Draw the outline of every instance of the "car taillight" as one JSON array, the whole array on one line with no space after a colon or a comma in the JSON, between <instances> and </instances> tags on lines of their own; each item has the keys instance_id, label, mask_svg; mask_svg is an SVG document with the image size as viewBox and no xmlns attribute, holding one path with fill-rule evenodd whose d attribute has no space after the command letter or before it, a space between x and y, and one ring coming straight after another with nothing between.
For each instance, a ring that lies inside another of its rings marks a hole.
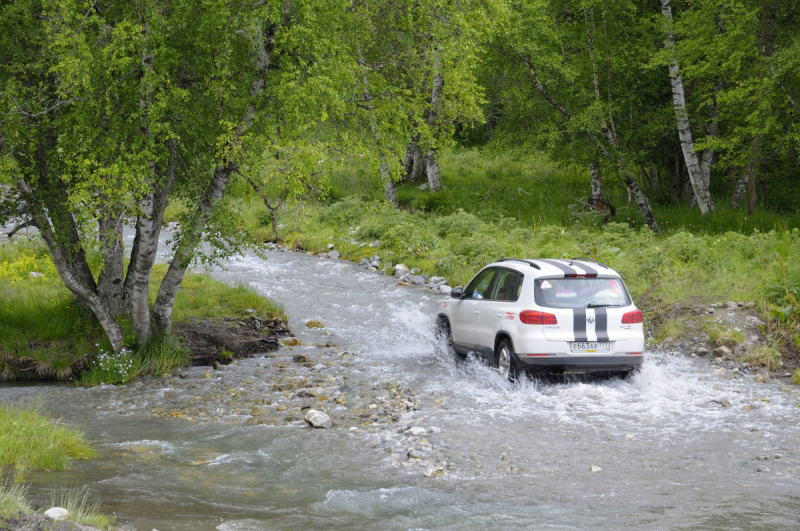
<instances>
[{"instance_id":1,"label":"car taillight","mask_svg":"<svg viewBox=\"0 0 800 531\"><path fill-rule=\"evenodd\" d=\"M558 323L556 316L552 314L539 311L526 310L519 313L519 317L521 322L532 325L554 325Z\"/></svg>"},{"instance_id":2,"label":"car taillight","mask_svg":"<svg viewBox=\"0 0 800 531\"><path fill-rule=\"evenodd\" d=\"M597 274L565 274L565 278L585 278L583 277L589 278L593 278L597 277Z\"/></svg>"},{"instance_id":3,"label":"car taillight","mask_svg":"<svg viewBox=\"0 0 800 531\"><path fill-rule=\"evenodd\" d=\"M622 318L622 324L637 324L643 322L643 315L642 311L637 309L633 311L625 313Z\"/></svg>"}]
</instances>

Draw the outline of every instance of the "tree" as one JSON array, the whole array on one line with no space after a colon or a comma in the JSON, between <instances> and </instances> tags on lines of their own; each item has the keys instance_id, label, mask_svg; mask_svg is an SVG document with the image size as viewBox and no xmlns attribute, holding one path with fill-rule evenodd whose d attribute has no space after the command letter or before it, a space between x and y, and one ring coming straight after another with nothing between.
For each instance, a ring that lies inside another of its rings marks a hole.
<instances>
[{"instance_id":1,"label":"tree","mask_svg":"<svg viewBox=\"0 0 800 531\"><path fill-rule=\"evenodd\" d=\"M204 237L214 250L205 260L238 250L246 241L233 227L223 198L228 183L252 150L261 148L283 128L299 130L324 116L324 100L334 91L327 85L337 67L334 35L341 21L342 5L323 0L303 5L280 1L239 2L215 1L110 3L89 5L71 0L30 1L3 4L0 18L3 22L0 123L3 181L16 184L17 194L5 202L4 213L22 208L39 228L65 286L97 316L115 351L120 349L124 338L117 318L120 311L129 314L138 344L148 341L153 333L169 333L176 292ZM171 198L178 198L190 207L176 238L175 253L151 309L147 294L165 210ZM124 279L120 238L122 219L136 215L136 235ZM96 282L85 253L98 242L104 261Z\"/></svg>"}]
</instances>

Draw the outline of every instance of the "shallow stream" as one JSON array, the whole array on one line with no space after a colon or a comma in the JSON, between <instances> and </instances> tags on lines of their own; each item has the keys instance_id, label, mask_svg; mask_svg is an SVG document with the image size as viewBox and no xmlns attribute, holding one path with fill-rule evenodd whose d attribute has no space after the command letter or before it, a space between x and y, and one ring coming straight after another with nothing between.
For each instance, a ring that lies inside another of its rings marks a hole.
<instances>
[{"instance_id":1,"label":"shallow stream","mask_svg":"<svg viewBox=\"0 0 800 531\"><path fill-rule=\"evenodd\" d=\"M211 272L221 281L247 284L284 305L293 331L309 346L283 348L270 357L241 360L217 372L201 367L181 370L170 378L146 378L127 386L84 389L55 386L0 387L0 400L39 398L54 415L83 428L104 457L77 463L70 472L26 474L34 501L47 505L52 489L83 484L119 522L144 530L377 529L619 529L800 529L800 392L776 383L760 384L741 374L668 352L648 352L642 372L629 380L507 383L483 364L470 360L458 363L444 355L433 334L433 314L442 297L420 287L397 286L394 279L367 272L353 264L290 252L270 252L267 261L247 255ZM306 405L328 410L336 424L333 430L309 430L301 420ZM318 395L299 397L282 382L308 382ZM428 433L415 437L402 433L410 426L424 427ZM321 320L327 328L310 331L304 326L309 319ZM311 360L303 366L291 360L299 353ZM258 415L263 424L244 424Z\"/></svg>"}]
</instances>

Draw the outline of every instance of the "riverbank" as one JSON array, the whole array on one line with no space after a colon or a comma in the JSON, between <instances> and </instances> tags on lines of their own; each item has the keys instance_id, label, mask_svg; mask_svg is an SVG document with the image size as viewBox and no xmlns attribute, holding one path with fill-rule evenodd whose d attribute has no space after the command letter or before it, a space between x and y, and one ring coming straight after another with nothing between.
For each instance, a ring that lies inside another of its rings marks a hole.
<instances>
[{"instance_id":1,"label":"riverbank","mask_svg":"<svg viewBox=\"0 0 800 531\"><path fill-rule=\"evenodd\" d=\"M282 309L243 285L229 286L201 274L187 274L176 298L174 313L174 338L158 339L147 345L129 347L125 353L113 354L101 327L87 311L74 303L70 294L60 281L46 249L36 237L27 238L16 236L12 242L0 245L0 381L59 381L95 385L101 383L123 383L136 376L161 373L188 364L230 363L233 359L275 350L281 337L289 335L288 320ZM159 263L152 271L150 297L154 300L160 281L166 272L167 266ZM126 334L130 337L130 324L122 321Z\"/></svg>"}]
</instances>

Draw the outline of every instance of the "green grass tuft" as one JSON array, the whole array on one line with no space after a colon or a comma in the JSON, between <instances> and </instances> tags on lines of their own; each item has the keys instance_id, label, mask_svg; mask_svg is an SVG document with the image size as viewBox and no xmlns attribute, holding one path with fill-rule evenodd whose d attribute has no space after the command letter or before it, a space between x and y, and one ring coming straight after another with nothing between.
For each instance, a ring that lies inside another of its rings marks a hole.
<instances>
[{"instance_id":1,"label":"green grass tuft","mask_svg":"<svg viewBox=\"0 0 800 531\"><path fill-rule=\"evenodd\" d=\"M70 489L54 491L51 497L51 505L57 507L61 507L65 509L69 512L69 520L81 524L94 527L100 529L110 529L116 518L102 514L99 509L100 505L98 500L90 504L88 490L84 487L76 487Z\"/></svg>"},{"instance_id":2,"label":"green grass tuft","mask_svg":"<svg viewBox=\"0 0 800 531\"><path fill-rule=\"evenodd\" d=\"M17 483L9 483L7 480L0 484L0 521L20 516L31 512L32 510L26 501L27 487Z\"/></svg>"},{"instance_id":3,"label":"green grass tuft","mask_svg":"<svg viewBox=\"0 0 800 531\"><path fill-rule=\"evenodd\" d=\"M709 323L705 328L711 343L715 346L724 346L732 348L744 341L744 336L742 332L734 329L720 327L714 324Z\"/></svg>"},{"instance_id":4,"label":"green grass tuft","mask_svg":"<svg viewBox=\"0 0 800 531\"><path fill-rule=\"evenodd\" d=\"M71 459L87 459L97 457L97 453L87 443L82 432L59 424L41 413L38 406L25 406L19 407L0 403L0 466L14 466L21 470L30 469L64 470L69 468Z\"/></svg>"},{"instance_id":5,"label":"green grass tuft","mask_svg":"<svg viewBox=\"0 0 800 531\"><path fill-rule=\"evenodd\" d=\"M756 348L741 360L753 366L762 367L766 368L770 372L777 370L781 365L781 355L779 351L772 347L764 345Z\"/></svg>"}]
</instances>

